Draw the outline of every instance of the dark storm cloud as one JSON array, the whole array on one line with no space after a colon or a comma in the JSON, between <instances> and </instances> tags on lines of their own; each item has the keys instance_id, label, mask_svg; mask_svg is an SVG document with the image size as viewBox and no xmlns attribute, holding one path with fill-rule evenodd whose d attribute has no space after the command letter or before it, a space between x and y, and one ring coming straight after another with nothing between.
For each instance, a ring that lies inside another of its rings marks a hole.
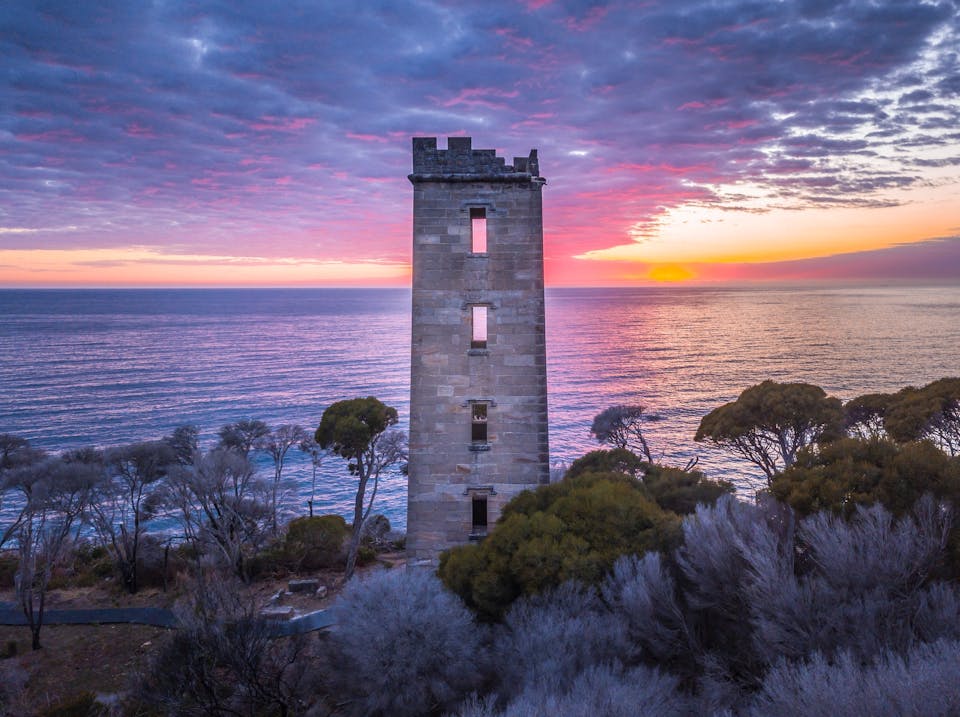
<instances>
[{"instance_id":1,"label":"dark storm cloud","mask_svg":"<svg viewBox=\"0 0 960 717\"><path fill-rule=\"evenodd\" d=\"M710 186L743 181L765 188L775 206L841 205L874 206L890 202L879 193L919 182L918 167L953 167L951 159L917 154L941 145L960 121L957 3L942 1L757 2L744 0L634 3L514 2L247 3L229 2L44 2L13 0L0 11L0 43L5 65L0 80L0 226L43 230L1 235L3 247L154 245L172 252L331 257L374 256L401 261L407 256L409 135L473 134L477 146L496 146L511 156L539 146L555 203L554 249L565 254L593 248L590 237L653 227L661 211L684 201L738 209L734 194L715 192Z\"/></svg>"}]
</instances>

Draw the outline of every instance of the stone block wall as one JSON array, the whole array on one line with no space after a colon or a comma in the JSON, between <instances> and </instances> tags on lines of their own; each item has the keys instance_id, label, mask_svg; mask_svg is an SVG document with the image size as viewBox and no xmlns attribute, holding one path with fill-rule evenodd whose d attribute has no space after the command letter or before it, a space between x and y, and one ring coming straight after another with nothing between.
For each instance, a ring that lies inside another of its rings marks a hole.
<instances>
[{"instance_id":1,"label":"stone block wall","mask_svg":"<svg viewBox=\"0 0 960 717\"><path fill-rule=\"evenodd\" d=\"M435 138L414 138L414 222L410 448L407 549L411 562L435 562L441 550L468 541L474 531L472 504L475 496L486 496L489 527L493 525L503 505L519 491L549 482L541 187L536 151L508 165L491 150L472 150L470 138L449 138L447 150L437 150ZM482 253L471 252L471 209L485 210L488 248ZM471 348L472 306L487 306L487 345L484 349ZM473 403L487 403L487 441L471 440Z\"/></svg>"}]
</instances>

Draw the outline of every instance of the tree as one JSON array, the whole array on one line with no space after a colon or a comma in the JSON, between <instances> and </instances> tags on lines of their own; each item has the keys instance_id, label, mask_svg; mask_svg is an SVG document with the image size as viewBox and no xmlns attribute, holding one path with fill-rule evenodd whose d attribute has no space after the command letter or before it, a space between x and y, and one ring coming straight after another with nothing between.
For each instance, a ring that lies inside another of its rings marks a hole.
<instances>
[{"instance_id":1,"label":"tree","mask_svg":"<svg viewBox=\"0 0 960 717\"><path fill-rule=\"evenodd\" d=\"M642 430L644 422L651 422L660 420L660 416L647 413L644 406L637 404L631 405L616 405L608 408L596 415L591 425L590 432L602 444L610 445L616 448L627 449L645 457L648 462L654 461Z\"/></svg>"},{"instance_id":2,"label":"tree","mask_svg":"<svg viewBox=\"0 0 960 717\"><path fill-rule=\"evenodd\" d=\"M266 487L258 480L248 459L238 451L217 448L205 453L198 453L192 466L176 466L170 470L167 503L177 509L185 537L196 545L201 552L212 552L244 580L248 580L247 559L264 543L269 516Z\"/></svg>"},{"instance_id":3,"label":"tree","mask_svg":"<svg viewBox=\"0 0 960 717\"><path fill-rule=\"evenodd\" d=\"M243 419L235 423L225 425L218 431L219 441L218 447L235 451L247 458L260 440L267 436L270 432L269 426L261 420L249 419Z\"/></svg>"},{"instance_id":4,"label":"tree","mask_svg":"<svg viewBox=\"0 0 960 717\"><path fill-rule=\"evenodd\" d=\"M272 532L277 533L278 497L286 455L293 446L299 445L307 438L308 434L302 426L295 424L284 424L257 439L255 446L269 454L274 464L274 473L271 494Z\"/></svg>"},{"instance_id":5,"label":"tree","mask_svg":"<svg viewBox=\"0 0 960 717\"><path fill-rule=\"evenodd\" d=\"M80 463L68 463L59 458L48 458L12 470L6 477L7 484L20 492L24 501L24 508L15 533L19 560L15 583L17 597L30 629L33 649L41 649L40 635L44 617L47 588L54 569L63 561L73 524L79 520L88 504L91 491L101 475L95 467Z\"/></svg>"},{"instance_id":6,"label":"tree","mask_svg":"<svg viewBox=\"0 0 960 717\"><path fill-rule=\"evenodd\" d=\"M30 462L35 458L35 451L32 449L28 440L21 437L10 434L0 434L0 473L11 468Z\"/></svg>"},{"instance_id":7,"label":"tree","mask_svg":"<svg viewBox=\"0 0 960 717\"><path fill-rule=\"evenodd\" d=\"M949 457L926 441L899 444L887 439L860 440L847 437L813 451L802 451L792 466L776 476L771 483L771 492L777 499L787 503L803 516L824 510L850 517L858 506L879 502L898 516L908 511L925 492L948 501L960 510L960 459Z\"/></svg>"},{"instance_id":8,"label":"tree","mask_svg":"<svg viewBox=\"0 0 960 717\"><path fill-rule=\"evenodd\" d=\"M193 425L183 425L174 429L173 433L162 440L174 451L177 463L181 465L189 465L193 463L194 454L198 451L199 445L199 430L197 426Z\"/></svg>"},{"instance_id":9,"label":"tree","mask_svg":"<svg viewBox=\"0 0 960 717\"><path fill-rule=\"evenodd\" d=\"M635 477L642 474L644 466L644 462L629 450L622 448L617 448L610 450L594 450L574 460L565 472L564 479L571 479L583 474L591 472L614 472L623 473Z\"/></svg>"},{"instance_id":10,"label":"tree","mask_svg":"<svg viewBox=\"0 0 960 717\"><path fill-rule=\"evenodd\" d=\"M620 473L633 477L639 477L646 495L664 509L679 514L692 513L698 504L712 505L721 495L734 492L733 484L723 480L714 481L707 478L702 472L660 465L643 461L629 450L617 449L592 451L574 461L567 471L565 479L572 479L584 474L609 472ZM526 493L527 499L534 494Z\"/></svg>"},{"instance_id":11,"label":"tree","mask_svg":"<svg viewBox=\"0 0 960 717\"><path fill-rule=\"evenodd\" d=\"M325 410L314 437L319 446L348 461L348 468L351 474L357 476L358 484L354 507L354 517L345 573L345 578L349 580L354 571L364 521L370 513L376 496L381 473L389 467L399 465L406 461L406 437L401 431L387 430L398 422L397 411L373 397L337 401ZM366 499L367 486L372 479L373 483L370 498Z\"/></svg>"},{"instance_id":12,"label":"tree","mask_svg":"<svg viewBox=\"0 0 960 717\"><path fill-rule=\"evenodd\" d=\"M313 513L316 485L317 473L327 452L320 447L315 440L313 436L308 436L297 446L301 452L307 453L310 457L312 467L311 490L308 505L309 516L313 518Z\"/></svg>"},{"instance_id":13,"label":"tree","mask_svg":"<svg viewBox=\"0 0 960 717\"><path fill-rule=\"evenodd\" d=\"M897 441L904 442L926 439L932 441L942 450L952 456L960 455L960 378L942 378L919 389L908 387L894 394L884 416L884 426L889 435Z\"/></svg>"},{"instance_id":14,"label":"tree","mask_svg":"<svg viewBox=\"0 0 960 717\"><path fill-rule=\"evenodd\" d=\"M715 409L702 419L695 436L697 442L705 441L732 451L758 466L764 473L769 483L780 470L793 464L800 449L836 438L841 434L842 415L840 399L829 397L821 388L807 383L779 383L767 380L744 391L736 400Z\"/></svg>"},{"instance_id":15,"label":"tree","mask_svg":"<svg viewBox=\"0 0 960 717\"><path fill-rule=\"evenodd\" d=\"M875 393L856 397L845 404L843 408L843 417L845 433L855 438L868 439L886 437L886 432L884 426L884 418L893 398L892 394Z\"/></svg>"},{"instance_id":16,"label":"tree","mask_svg":"<svg viewBox=\"0 0 960 717\"><path fill-rule=\"evenodd\" d=\"M43 451L32 448L28 440L11 434L0 434L0 510L3 506L3 497L7 490L15 487L4 478L6 473L18 467L27 465L42 460L45 456ZM22 509L10 524L6 526L0 534L0 549L13 536L18 528L23 514Z\"/></svg>"},{"instance_id":17,"label":"tree","mask_svg":"<svg viewBox=\"0 0 960 717\"><path fill-rule=\"evenodd\" d=\"M108 450L104 456L107 478L97 485L89 510L92 524L101 540L110 552L119 571L125 588L132 594L138 590L137 574L140 544L146 530L146 523L161 506L164 498L162 481L178 458L176 452L165 441L151 441Z\"/></svg>"},{"instance_id":18,"label":"tree","mask_svg":"<svg viewBox=\"0 0 960 717\"><path fill-rule=\"evenodd\" d=\"M709 480L702 472L655 464L648 464L642 478L642 483L647 495L663 509L682 515L693 513L698 505L713 505L721 496L735 492L733 483L723 480Z\"/></svg>"}]
</instances>

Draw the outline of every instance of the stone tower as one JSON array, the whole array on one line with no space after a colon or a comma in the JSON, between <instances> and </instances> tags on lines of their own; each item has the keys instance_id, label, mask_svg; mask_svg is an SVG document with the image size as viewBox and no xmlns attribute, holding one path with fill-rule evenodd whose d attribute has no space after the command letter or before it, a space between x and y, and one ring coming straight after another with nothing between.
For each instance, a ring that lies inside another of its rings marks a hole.
<instances>
[{"instance_id":1,"label":"stone tower","mask_svg":"<svg viewBox=\"0 0 960 717\"><path fill-rule=\"evenodd\" d=\"M546 183L540 176L536 149L509 165L492 150L472 150L470 137L449 137L446 150L438 149L436 138L413 138L413 173L408 177L414 186L413 239L413 293L407 554L410 563L435 562L441 550L472 540L480 540L494 524L504 504L521 491L549 482L541 187Z\"/></svg>"}]
</instances>

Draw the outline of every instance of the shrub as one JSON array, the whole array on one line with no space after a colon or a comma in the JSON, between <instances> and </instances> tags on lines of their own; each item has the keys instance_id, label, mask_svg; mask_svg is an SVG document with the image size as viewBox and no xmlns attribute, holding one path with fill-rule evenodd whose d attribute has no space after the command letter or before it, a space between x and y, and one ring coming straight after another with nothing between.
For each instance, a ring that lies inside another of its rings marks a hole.
<instances>
[{"instance_id":1,"label":"shrub","mask_svg":"<svg viewBox=\"0 0 960 717\"><path fill-rule=\"evenodd\" d=\"M914 647L903 657L887 652L874 662L864 665L858 657L843 652L832 662L818 654L808 662L782 663L769 672L748 713L754 717L773 715L784 717L818 717L829 714L835 717L853 717L863 715L874 717L899 717L903 715L922 715L926 717L946 717L960 713L960 643L952 640Z\"/></svg>"},{"instance_id":2,"label":"shrub","mask_svg":"<svg viewBox=\"0 0 960 717\"><path fill-rule=\"evenodd\" d=\"M429 572L412 569L391 571L378 571L364 580L352 580L331 609L332 627L328 634L329 660L327 668L333 692L341 702L346 699L348 712L357 715L388 715L395 717L422 715L453 705L478 686L483 677L485 661L480 632L465 607Z\"/></svg>"},{"instance_id":3,"label":"shrub","mask_svg":"<svg viewBox=\"0 0 960 717\"><path fill-rule=\"evenodd\" d=\"M706 478L702 472L691 470L687 471L657 464L648 464L642 478L642 482L648 496L662 508L680 514L692 514L698 505L713 505L723 495L732 493L734 489L732 482L721 480L714 481Z\"/></svg>"},{"instance_id":4,"label":"shrub","mask_svg":"<svg viewBox=\"0 0 960 717\"><path fill-rule=\"evenodd\" d=\"M17 713L13 706L19 701L29 678L27 671L21 666L17 660L4 660L0 665L0 715L13 714Z\"/></svg>"},{"instance_id":5,"label":"shrub","mask_svg":"<svg viewBox=\"0 0 960 717\"><path fill-rule=\"evenodd\" d=\"M572 479L587 473L600 473L613 472L636 476L641 473L645 466L649 465L634 453L624 448L616 448L607 450L600 449L590 452L572 462L564 475L564 479Z\"/></svg>"},{"instance_id":6,"label":"shrub","mask_svg":"<svg viewBox=\"0 0 960 717\"><path fill-rule=\"evenodd\" d=\"M95 717L106 713L105 707L97 702L94 693L84 691L63 700L38 712L39 717Z\"/></svg>"},{"instance_id":7,"label":"shrub","mask_svg":"<svg viewBox=\"0 0 960 717\"><path fill-rule=\"evenodd\" d=\"M655 670L642 667L627 671L611 666L590 667L558 690L547 689L543 686L531 689L507 705L503 711L496 710L493 700L469 700L461 709L458 717L551 717L555 715L566 717L634 717L639 714L661 717L678 717L692 714L688 699L678 692L676 679Z\"/></svg>"},{"instance_id":8,"label":"shrub","mask_svg":"<svg viewBox=\"0 0 960 717\"><path fill-rule=\"evenodd\" d=\"M307 675L311 666L304 636L274 639L268 622L258 617L254 605L244 601L238 585L221 575L207 576L199 573L188 586L187 598L177 608L180 627L169 635L153 655L145 670L137 677L132 696L135 703L161 708L166 714L189 715L289 714L301 707L311 686L307 684Z\"/></svg>"},{"instance_id":9,"label":"shrub","mask_svg":"<svg viewBox=\"0 0 960 717\"><path fill-rule=\"evenodd\" d=\"M808 515L823 509L850 517L857 506L879 502L896 515L901 515L909 511L925 492L960 506L960 459L948 457L928 441L900 444L879 437L868 440L848 438L823 446L817 451L804 451L795 464L773 479L770 490L774 496L787 503L802 515Z\"/></svg>"},{"instance_id":10,"label":"shrub","mask_svg":"<svg viewBox=\"0 0 960 717\"><path fill-rule=\"evenodd\" d=\"M750 682L757 670L752 645L752 631L748 620L751 604L746 592L747 564L744 552L764 525L766 514L758 507L741 502L731 496L723 496L713 507L701 506L683 521L684 545L676 552L675 559L680 570L681 586L690 621L690 627L698 636L698 652L693 656L702 669L709 669L718 679Z\"/></svg>"},{"instance_id":11,"label":"shrub","mask_svg":"<svg viewBox=\"0 0 960 717\"><path fill-rule=\"evenodd\" d=\"M866 660L886 650L902 651L919 640L955 636L958 630L950 627L958 612L958 599L954 589L929 583L934 568L943 555L951 517L929 497L918 502L913 514L897 520L881 506L859 509L850 522L826 513L809 517L800 524L796 540L766 539L759 532L743 555L747 563L747 593L754 629L754 646L758 657L765 662L806 657L817 651L828 658L843 651Z\"/></svg>"},{"instance_id":12,"label":"shrub","mask_svg":"<svg viewBox=\"0 0 960 717\"><path fill-rule=\"evenodd\" d=\"M177 549L153 535L145 535L142 539L137 565L137 577L139 587L145 587L164 588L173 581L177 574L188 569L188 563Z\"/></svg>"},{"instance_id":13,"label":"shrub","mask_svg":"<svg viewBox=\"0 0 960 717\"><path fill-rule=\"evenodd\" d=\"M647 497L639 480L621 473L584 473L558 483L522 493L505 506L503 514L491 534L481 544L457 547L441 555L439 574L445 583L486 619L498 619L518 596L537 594L571 579L598 586L619 556L666 549L675 540L677 523L676 516L664 511Z\"/></svg>"},{"instance_id":14,"label":"shrub","mask_svg":"<svg viewBox=\"0 0 960 717\"><path fill-rule=\"evenodd\" d=\"M573 462L564 476L565 481L590 473L617 473L640 478L646 495L664 509L680 514L691 514L698 504L713 505L721 495L733 492L733 484L724 480L714 481L706 478L702 472L685 470L644 461L627 449L618 448L610 450L598 450L590 452ZM542 509L549 504L551 494L543 493L545 500L538 503Z\"/></svg>"},{"instance_id":15,"label":"shrub","mask_svg":"<svg viewBox=\"0 0 960 717\"><path fill-rule=\"evenodd\" d=\"M678 601L675 581L668 572L659 553L648 553L643 556L625 556L618 559L611 574L607 577L602 586L602 596L609 609L618 619L630 646L630 657L646 660L653 664L666 665L687 657L693 647L682 607Z\"/></svg>"},{"instance_id":16,"label":"shrub","mask_svg":"<svg viewBox=\"0 0 960 717\"><path fill-rule=\"evenodd\" d=\"M366 565L375 561L377 556L377 550L370 546L362 546L359 547L357 555L357 565Z\"/></svg>"},{"instance_id":17,"label":"shrub","mask_svg":"<svg viewBox=\"0 0 960 717\"><path fill-rule=\"evenodd\" d=\"M14 581L18 566L18 559L14 551L6 551L0 554L0 587L5 589L14 587Z\"/></svg>"},{"instance_id":18,"label":"shrub","mask_svg":"<svg viewBox=\"0 0 960 717\"><path fill-rule=\"evenodd\" d=\"M361 544L374 549L382 548L386 543L387 536L391 529L391 526L388 518L380 513L369 517L364 523L361 532Z\"/></svg>"},{"instance_id":19,"label":"shrub","mask_svg":"<svg viewBox=\"0 0 960 717\"><path fill-rule=\"evenodd\" d=\"M578 674L596 665L613 665L627 650L626 636L619 621L599 602L594 588L567 582L540 595L524 598L513 605L495 635L494 656L501 696L512 697L527 690L537 689L542 694L550 693L561 694Z\"/></svg>"},{"instance_id":20,"label":"shrub","mask_svg":"<svg viewBox=\"0 0 960 717\"><path fill-rule=\"evenodd\" d=\"M283 546L283 557L289 567L294 571L338 567L342 566L345 560L345 544L350 532L344 519L338 515L325 515L295 519L289 523Z\"/></svg>"}]
</instances>

